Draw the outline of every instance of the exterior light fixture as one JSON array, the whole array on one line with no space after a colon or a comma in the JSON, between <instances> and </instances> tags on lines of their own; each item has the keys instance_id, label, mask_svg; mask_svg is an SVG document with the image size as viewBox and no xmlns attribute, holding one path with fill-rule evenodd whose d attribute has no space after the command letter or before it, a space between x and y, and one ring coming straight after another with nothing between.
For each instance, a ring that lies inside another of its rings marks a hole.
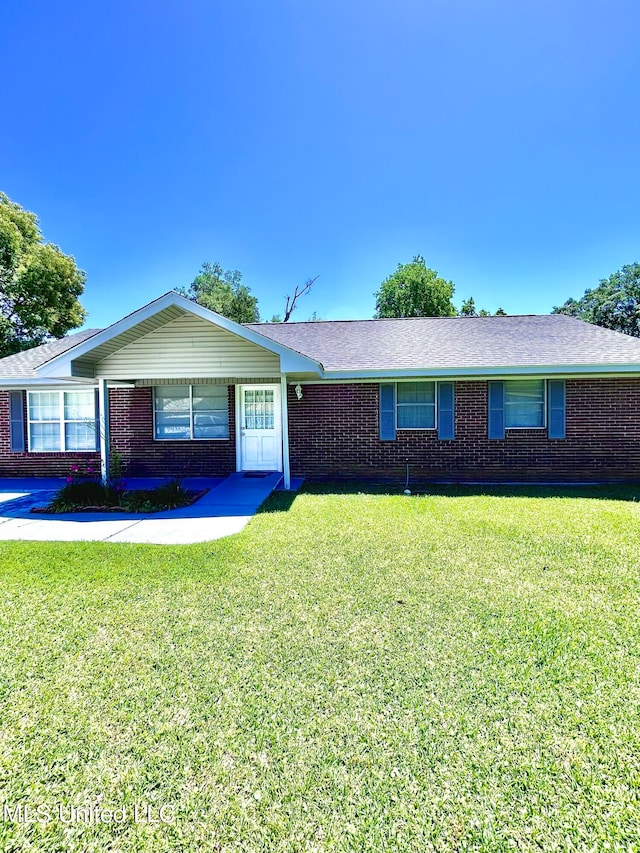
<instances>
[{"instance_id":1,"label":"exterior light fixture","mask_svg":"<svg viewBox=\"0 0 640 853\"><path fill-rule=\"evenodd\" d=\"M303 396L303 391L302 387L300 383L298 383L295 387L295 392L298 400L301 400Z\"/></svg>"}]
</instances>

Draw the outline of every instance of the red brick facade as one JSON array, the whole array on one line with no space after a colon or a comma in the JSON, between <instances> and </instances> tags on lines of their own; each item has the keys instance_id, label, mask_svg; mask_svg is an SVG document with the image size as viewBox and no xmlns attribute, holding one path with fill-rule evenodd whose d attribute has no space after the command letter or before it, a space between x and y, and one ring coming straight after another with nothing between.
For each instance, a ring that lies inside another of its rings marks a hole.
<instances>
[{"instance_id":1,"label":"red brick facade","mask_svg":"<svg viewBox=\"0 0 640 853\"><path fill-rule=\"evenodd\" d=\"M152 387L110 389L110 413L111 447L122 455L125 473L129 476L225 476L236 469L235 442L235 422L234 387L229 387L229 422L230 438L226 440L172 441L154 441ZM90 463L100 468L100 455L88 452L52 453L11 453L10 448L9 407L9 392L0 391L0 476L18 477L41 476L54 477L68 475L71 464Z\"/></svg>"},{"instance_id":2,"label":"red brick facade","mask_svg":"<svg viewBox=\"0 0 640 853\"><path fill-rule=\"evenodd\" d=\"M380 441L378 434L378 384L304 385L302 401L289 389L290 448L292 473L312 478L404 478L407 462L413 480L565 481L640 480L640 379L574 379L566 382L566 440L548 440L546 430L508 430L503 441L489 440L487 436L487 383L483 381L457 382L455 400L455 441L439 441L435 430L397 431L396 441Z\"/></svg>"},{"instance_id":3,"label":"red brick facade","mask_svg":"<svg viewBox=\"0 0 640 853\"><path fill-rule=\"evenodd\" d=\"M548 440L546 430L508 430L504 441L487 439L487 385L485 381L456 382L455 416L456 438L452 441L439 441L435 431L398 431L395 441L380 441L378 434L378 384L304 385L301 401L290 388L288 393L291 472L311 479L332 478L403 479L408 461L412 480L572 481L640 480L640 379L573 379L566 382L566 440ZM155 441L153 435L152 388L114 389L110 392L112 447L122 454L128 475L226 475L236 469L234 387L229 387L229 439L221 441ZM0 476L64 476L75 461L100 462L95 453L14 453L10 452L8 392L0 392Z\"/></svg>"},{"instance_id":4,"label":"red brick facade","mask_svg":"<svg viewBox=\"0 0 640 853\"><path fill-rule=\"evenodd\" d=\"M80 463L94 466L97 471L100 467L100 456L97 452L68 453L64 452L44 453L15 453L10 451L10 399L8 391L0 391L0 477L63 477L69 474L70 466L75 463ZM26 393L24 399L23 416L26 424Z\"/></svg>"},{"instance_id":5,"label":"red brick facade","mask_svg":"<svg viewBox=\"0 0 640 853\"><path fill-rule=\"evenodd\" d=\"M154 437L153 416L153 389L149 387L130 389L111 389L110 394L110 424L112 449L122 454L125 472L130 476L225 476L236 470L235 431L235 402L234 387L229 385L229 439L224 440L172 441L156 441Z\"/></svg>"}]
</instances>

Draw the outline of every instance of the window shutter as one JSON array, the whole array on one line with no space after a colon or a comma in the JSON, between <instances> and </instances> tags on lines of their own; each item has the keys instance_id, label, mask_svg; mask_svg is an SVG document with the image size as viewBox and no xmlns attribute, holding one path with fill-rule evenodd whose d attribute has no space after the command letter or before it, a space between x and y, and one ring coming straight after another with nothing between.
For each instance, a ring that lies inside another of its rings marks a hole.
<instances>
[{"instance_id":1,"label":"window shutter","mask_svg":"<svg viewBox=\"0 0 640 853\"><path fill-rule=\"evenodd\" d=\"M396 387L394 383L379 385L379 439L385 441L393 441L396 437Z\"/></svg>"},{"instance_id":2,"label":"window shutter","mask_svg":"<svg viewBox=\"0 0 640 853\"><path fill-rule=\"evenodd\" d=\"M438 438L441 440L453 440L455 437L454 412L454 382L439 382L437 386L438 406Z\"/></svg>"},{"instance_id":3,"label":"window shutter","mask_svg":"<svg viewBox=\"0 0 640 853\"><path fill-rule=\"evenodd\" d=\"M566 435L566 389L564 380L548 380L548 439L565 439Z\"/></svg>"},{"instance_id":4,"label":"window shutter","mask_svg":"<svg viewBox=\"0 0 640 853\"><path fill-rule=\"evenodd\" d=\"M25 452L24 406L23 391L9 391L10 405L10 450L13 452Z\"/></svg>"},{"instance_id":5,"label":"window shutter","mask_svg":"<svg viewBox=\"0 0 640 853\"><path fill-rule=\"evenodd\" d=\"M488 439L505 439L504 399L504 381L488 381Z\"/></svg>"}]
</instances>

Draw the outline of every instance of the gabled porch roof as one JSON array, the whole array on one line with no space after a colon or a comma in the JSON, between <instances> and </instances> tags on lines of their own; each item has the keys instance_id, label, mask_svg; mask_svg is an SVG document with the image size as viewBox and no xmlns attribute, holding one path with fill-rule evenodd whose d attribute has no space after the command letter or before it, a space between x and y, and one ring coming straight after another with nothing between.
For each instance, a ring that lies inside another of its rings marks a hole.
<instances>
[{"instance_id":1,"label":"gabled porch roof","mask_svg":"<svg viewBox=\"0 0 640 853\"><path fill-rule=\"evenodd\" d=\"M184 364L184 375L195 376L235 375L242 376L261 375L262 368L251 362L251 354L262 352L266 357L264 371L266 375L296 373L316 378L322 375L322 364L286 345L269 338L252 329L230 320L171 291L63 352L55 355L37 368L37 377L48 380L74 377L92 380L103 377L126 380L168 375L161 365L169 345L173 348L173 357ZM219 347L220 356L211 355L213 342ZM206 334L218 334L218 340L206 340ZM200 371L198 367L198 359L206 359ZM238 360L237 370L232 370L235 356ZM139 374L135 363L141 364ZM254 365L247 371L247 363Z\"/></svg>"}]
</instances>

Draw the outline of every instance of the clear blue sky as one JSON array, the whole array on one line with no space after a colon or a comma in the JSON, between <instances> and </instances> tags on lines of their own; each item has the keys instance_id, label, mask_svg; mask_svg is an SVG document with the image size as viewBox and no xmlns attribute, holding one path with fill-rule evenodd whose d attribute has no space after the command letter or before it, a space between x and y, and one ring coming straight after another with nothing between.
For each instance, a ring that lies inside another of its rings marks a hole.
<instances>
[{"instance_id":1,"label":"clear blue sky","mask_svg":"<svg viewBox=\"0 0 640 853\"><path fill-rule=\"evenodd\" d=\"M104 325L171 288L189 283L205 259L239 270L258 298L263 317L282 310L285 293L311 276L321 276L294 319L371 317L375 290L396 265L418 254L456 285L456 303L473 294L479 307L516 313L543 313L640 256L640 4L635 0L231 0L112 0L108 3L4 0L0 30L0 62L3 84L0 141L0 190L39 215L45 236L75 257L88 276L84 300L91 326Z\"/></svg>"}]
</instances>

